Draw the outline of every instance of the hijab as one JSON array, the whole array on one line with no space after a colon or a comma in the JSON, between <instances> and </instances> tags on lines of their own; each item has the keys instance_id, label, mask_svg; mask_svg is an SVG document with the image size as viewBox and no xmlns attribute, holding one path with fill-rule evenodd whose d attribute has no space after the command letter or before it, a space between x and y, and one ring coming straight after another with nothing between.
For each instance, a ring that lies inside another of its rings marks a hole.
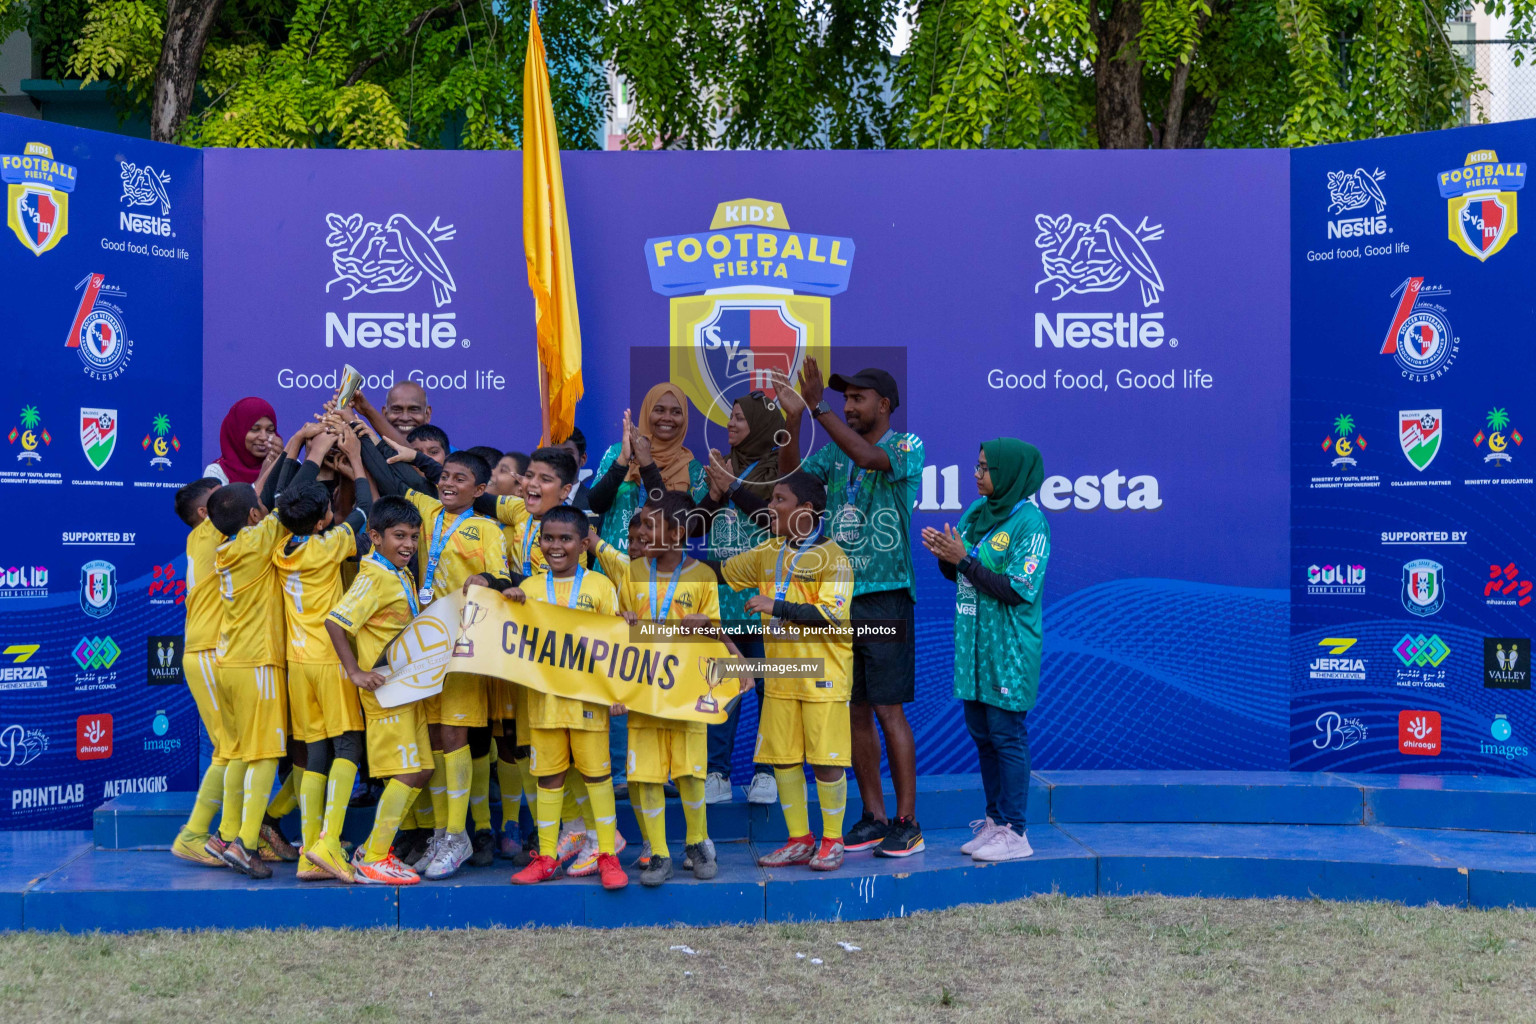
<instances>
[{"instance_id":1,"label":"hijab","mask_svg":"<svg viewBox=\"0 0 1536 1024\"><path fill-rule=\"evenodd\" d=\"M691 489L690 465L694 460L692 452L684 446L688 423L689 402L679 387L669 382L663 382L652 387L647 393L641 408L638 424L638 433L650 439L652 457L662 475L664 489L689 493ZM682 410L681 425L676 435L670 442L661 442L655 438L651 422L651 410L662 395L669 393L674 397ZM632 460L626 479L637 484L640 480L638 460Z\"/></svg>"},{"instance_id":2,"label":"hijab","mask_svg":"<svg viewBox=\"0 0 1536 1024\"><path fill-rule=\"evenodd\" d=\"M772 482L779 476L777 460L769 457L777 449L776 436L784 427L784 418L776 403L771 403L763 393L755 391L738 399L735 404L740 406L748 425L749 433L740 444L733 446L729 454L731 471L747 489L765 500L771 497Z\"/></svg>"},{"instance_id":3,"label":"hijab","mask_svg":"<svg viewBox=\"0 0 1536 1024\"><path fill-rule=\"evenodd\" d=\"M246 397L233 404L222 421L219 434L221 454L216 463L222 468L230 483L254 483L260 472L263 460L249 451L245 443L247 433L260 418L269 418L276 427L276 416L273 408L266 400L256 397Z\"/></svg>"},{"instance_id":4,"label":"hijab","mask_svg":"<svg viewBox=\"0 0 1536 1024\"><path fill-rule=\"evenodd\" d=\"M979 543L1010 518L1017 503L1038 492L1044 478L1042 456L1035 446L1014 438L1000 438L984 442L982 449L988 464L993 492L971 510L959 528L963 538L969 544Z\"/></svg>"}]
</instances>

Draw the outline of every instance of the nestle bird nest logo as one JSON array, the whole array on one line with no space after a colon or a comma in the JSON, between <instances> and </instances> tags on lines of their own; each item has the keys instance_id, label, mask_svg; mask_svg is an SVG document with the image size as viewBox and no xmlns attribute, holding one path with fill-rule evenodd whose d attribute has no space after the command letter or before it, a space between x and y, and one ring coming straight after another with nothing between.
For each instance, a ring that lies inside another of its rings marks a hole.
<instances>
[{"instance_id":1,"label":"nestle bird nest logo","mask_svg":"<svg viewBox=\"0 0 1536 1024\"><path fill-rule=\"evenodd\" d=\"M439 311L452 304L458 287L441 247L455 238L456 228L436 217L423 229L406 213L395 213L382 220L366 220L362 214L327 214L325 244L329 249L334 276L326 282L325 291L347 301L362 296L408 293L408 298L421 298L417 309L407 312L348 311L344 316L328 311L326 345L331 348L338 340L347 348L451 348L468 342L459 339L455 313ZM432 306L428 307L423 290L430 290Z\"/></svg>"},{"instance_id":2,"label":"nestle bird nest logo","mask_svg":"<svg viewBox=\"0 0 1536 1024\"><path fill-rule=\"evenodd\" d=\"M1034 240L1044 274L1035 285L1036 294L1045 290L1053 303L1072 295L1111 294L1132 283L1139 290L1140 310L1131 312L1035 312L1035 347L1042 348L1047 340L1056 348L1136 348L1177 347L1177 339L1165 337L1162 311L1148 311L1159 303L1166 287L1148 246L1163 239L1163 227L1143 216L1133 230L1113 213L1102 213L1094 221L1078 220L1068 213L1053 217L1042 213L1034 218L1038 232Z\"/></svg>"}]
</instances>

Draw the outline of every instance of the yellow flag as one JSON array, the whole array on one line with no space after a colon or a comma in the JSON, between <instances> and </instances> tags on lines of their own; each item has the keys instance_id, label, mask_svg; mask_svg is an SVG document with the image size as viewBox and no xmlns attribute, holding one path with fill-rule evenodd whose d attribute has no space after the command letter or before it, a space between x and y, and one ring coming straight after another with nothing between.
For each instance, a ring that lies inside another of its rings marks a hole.
<instances>
[{"instance_id":1,"label":"yellow flag","mask_svg":"<svg viewBox=\"0 0 1536 1024\"><path fill-rule=\"evenodd\" d=\"M544 414L545 444L567 439L574 427L575 408L583 393L580 330L558 140L545 53L535 9L530 12L530 26L524 76L523 145L523 232L529 284L534 298Z\"/></svg>"}]
</instances>

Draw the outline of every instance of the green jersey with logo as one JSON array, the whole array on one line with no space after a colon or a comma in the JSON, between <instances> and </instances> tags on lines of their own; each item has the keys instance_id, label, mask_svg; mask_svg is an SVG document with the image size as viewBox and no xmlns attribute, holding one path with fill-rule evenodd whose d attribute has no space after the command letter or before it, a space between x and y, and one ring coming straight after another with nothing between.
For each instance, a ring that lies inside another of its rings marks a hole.
<instances>
[{"instance_id":1,"label":"green jersey with logo","mask_svg":"<svg viewBox=\"0 0 1536 1024\"><path fill-rule=\"evenodd\" d=\"M914 434L889 430L877 445L889 455L890 471L860 470L837 444L829 442L804 461L801 468L823 481L828 497L828 529L832 537L847 554L855 572L854 595L904 589L916 599L910 535L911 514L919 491L924 463L923 442Z\"/></svg>"},{"instance_id":2,"label":"green jersey with logo","mask_svg":"<svg viewBox=\"0 0 1536 1024\"><path fill-rule=\"evenodd\" d=\"M625 479L619 486L611 507L603 516L599 537L622 552L628 552L628 530L631 519L644 503L644 490L641 484ZM695 459L689 463L690 496L697 502L707 495L708 490L704 467ZM621 443L614 443L606 451L593 478L594 482L603 478L621 454Z\"/></svg>"},{"instance_id":3,"label":"green jersey with logo","mask_svg":"<svg viewBox=\"0 0 1536 1024\"><path fill-rule=\"evenodd\" d=\"M972 547L974 557L985 569L1007 576L1013 589L1024 601L1011 607L976 589L963 574L958 574L955 629L954 693L958 699L979 701L1010 711L1029 711L1036 704L1042 648L1041 592L1050 552L1050 527L1038 506L1027 502L990 534ZM986 501L982 499L971 506L961 520L962 530L967 519Z\"/></svg>"}]
</instances>

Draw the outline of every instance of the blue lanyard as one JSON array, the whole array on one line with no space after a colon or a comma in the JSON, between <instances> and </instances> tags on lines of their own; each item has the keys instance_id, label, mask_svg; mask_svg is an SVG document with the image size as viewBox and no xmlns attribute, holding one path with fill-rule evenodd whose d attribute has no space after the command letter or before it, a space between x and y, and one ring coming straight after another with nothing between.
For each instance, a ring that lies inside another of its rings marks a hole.
<instances>
[{"instance_id":1,"label":"blue lanyard","mask_svg":"<svg viewBox=\"0 0 1536 1024\"><path fill-rule=\"evenodd\" d=\"M377 551L373 551L367 556L396 578L400 583L409 607L413 620L420 612L418 600L406 571L394 565L382 557Z\"/></svg>"},{"instance_id":2,"label":"blue lanyard","mask_svg":"<svg viewBox=\"0 0 1536 1024\"><path fill-rule=\"evenodd\" d=\"M1018 502L1010 511L1005 519L1003 524L986 537L976 543L968 554L974 559L979 557L982 544L986 542L1003 530L1007 523L1024 505L1028 503L1027 498Z\"/></svg>"},{"instance_id":3,"label":"blue lanyard","mask_svg":"<svg viewBox=\"0 0 1536 1024\"><path fill-rule=\"evenodd\" d=\"M466 509L457 516L446 532L442 531L447 510L440 510L434 525L429 548L427 564L425 568L422 589L425 593L434 591L435 577L441 555L446 542L465 519L473 514L472 507Z\"/></svg>"},{"instance_id":4,"label":"blue lanyard","mask_svg":"<svg viewBox=\"0 0 1536 1024\"><path fill-rule=\"evenodd\" d=\"M652 558L647 560L649 566L650 584L647 594L650 606L651 620L655 622L665 621L670 610L686 559L686 555L670 575L670 582L666 593L664 602L658 611L657 601L660 596L660 590L658 586L658 572L656 560Z\"/></svg>"},{"instance_id":5,"label":"blue lanyard","mask_svg":"<svg viewBox=\"0 0 1536 1024\"><path fill-rule=\"evenodd\" d=\"M864 469L858 469L850 457L850 472L846 497L846 505L856 508L863 484L868 471ZM876 444L877 447L884 444L894 433L894 429L888 429Z\"/></svg>"},{"instance_id":6,"label":"blue lanyard","mask_svg":"<svg viewBox=\"0 0 1536 1024\"><path fill-rule=\"evenodd\" d=\"M526 526L523 541L522 563L524 576L532 575L531 555L533 546L541 527L541 519L531 518Z\"/></svg>"},{"instance_id":7,"label":"blue lanyard","mask_svg":"<svg viewBox=\"0 0 1536 1024\"><path fill-rule=\"evenodd\" d=\"M762 460L760 457L759 459L755 460L744 469L741 474L736 476L730 491L732 493L742 485L745 479L755 468Z\"/></svg>"},{"instance_id":8,"label":"blue lanyard","mask_svg":"<svg viewBox=\"0 0 1536 1024\"><path fill-rule=\"evenodd\" d=\"M801 543L794 557L790 559L787 575L784 570L785 559L790 547L790 542L787 537L778 557L775 570L775 598L780 601L784 600L793 577L794 568L804 553L812 548L820 539L822 530L819 524L816 531Z\"/></svg>"},{"instance_id":9,"label":"blue lanyard","mask_svg":"<svg viewBox=\"0 0 1536 1024\"><path fill-rule=\"evenodd\" d=\"M578 564L571 588L568 602L564 607L576 609L583 578L586 570ZM554 574L550 573L546 575L547 602L556 605L562 603L557 600Z\"/></svg>"}]
</instances>

